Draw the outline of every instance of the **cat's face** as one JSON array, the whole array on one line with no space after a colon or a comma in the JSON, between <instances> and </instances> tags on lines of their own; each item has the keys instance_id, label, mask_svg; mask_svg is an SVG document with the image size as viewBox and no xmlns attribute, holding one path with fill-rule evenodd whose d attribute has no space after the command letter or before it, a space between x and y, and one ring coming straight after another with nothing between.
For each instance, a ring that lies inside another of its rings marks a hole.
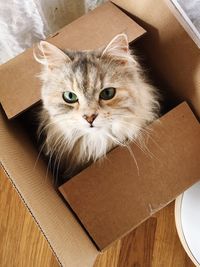
<instances>
[{"instance_id":1,"label":"cat's face","mask_svg":"<svg viewBox=\"0 0 200 267\"><path fill-rule=\"evenodd\" d=\"M48 113L52 124L56 127L58 136L62 135L72 150L75 145L81 141L81 145L85 152L85 157L96 159L107 152L114 145L121 144L127 139L131 140L136 138L138 133L147 122L152 120L154 116L152 108L154 101L150 87L144 91L144 82L139 76L137 63L130 54L126 35L122 34L115 37L103 51L64 52L46 42L42 42L40 49L43 53L43 59L37 58L44 66L41 76L43 82L42 93L42 98L44 107Z\"/></svg>"}]
</instances>

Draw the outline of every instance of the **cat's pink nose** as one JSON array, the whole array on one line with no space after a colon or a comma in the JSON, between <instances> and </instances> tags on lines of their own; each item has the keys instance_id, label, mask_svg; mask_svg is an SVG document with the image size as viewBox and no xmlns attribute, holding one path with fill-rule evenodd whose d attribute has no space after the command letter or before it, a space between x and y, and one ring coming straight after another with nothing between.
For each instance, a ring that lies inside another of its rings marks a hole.
<instances>
[{"instance_id":1,"label":"cat's pink nose","mask_svg":"<svg viewBox=\"0 0 200 267\"><path fill-rule=\"evenodd\" d=\"M83 117L86 121L87 120L88 123L92 124L94 120L95 120L98 115L99 114L93 114L91 115L83 115Z\"/></svg>"}]
</instances>

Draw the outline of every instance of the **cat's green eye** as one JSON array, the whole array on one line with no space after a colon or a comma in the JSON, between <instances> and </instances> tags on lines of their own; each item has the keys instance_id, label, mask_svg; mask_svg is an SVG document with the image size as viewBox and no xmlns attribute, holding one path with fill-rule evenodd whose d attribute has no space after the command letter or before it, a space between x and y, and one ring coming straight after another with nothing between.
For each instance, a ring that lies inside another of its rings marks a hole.
<instances>
[{"instance_id":1,"label":"cat's green eye","mask_svg":"<svg viewBox=\"0 0 200 267\"><path fill-rule=\"evenodd\" d=\"M78 101L78 98L76 94L72 92L68 91L67 91L63 93L63 98L65 102L70 103L74 103Z\"/></svg>"},{"instance_id":2,"label":"cat's green eye","mask_svg":"<svg viewBox=\"0 0 200 267\"><path fill-rule=\"evenodd\" d=\"M116 89L114 87L110 87L108 88L104 88L106 89L102 90L99 97L101 97L99 98L105 100L109 100L111 99L115 96L116 92Z\"/></svg>"}]
</instances>

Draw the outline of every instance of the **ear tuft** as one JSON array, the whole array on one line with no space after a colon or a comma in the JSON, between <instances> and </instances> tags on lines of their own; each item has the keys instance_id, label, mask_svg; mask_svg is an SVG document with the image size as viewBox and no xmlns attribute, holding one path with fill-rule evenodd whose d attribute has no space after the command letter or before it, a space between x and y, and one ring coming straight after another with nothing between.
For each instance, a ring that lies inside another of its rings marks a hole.
<instances>
[{"instance_id":1,"label":"ear tuft","mask_svg":"<svg viewBox=\"0 0 200 267\"><path fill-rule=\"evenodd\" d=\"M34 47L33 51L33 55L36 61L43 65L44 65L50 68L51 69L55 67L59 67L61 65L71 61L69 57L61 50L55 46L45 41L41 41Z\"/></svg>"},{"instance_id":2,"label":"ear tuft","mask_svg":"<svg viewBox=\"0 0 200 267\"><path fill-rule=\"evenodd\" d=\"M101 56L108 55L114 56L117 55L129 54L129 47L127 35L124 33L123 33L115 36L106 47L103 52Z\"/></svg>"}]
</instances>

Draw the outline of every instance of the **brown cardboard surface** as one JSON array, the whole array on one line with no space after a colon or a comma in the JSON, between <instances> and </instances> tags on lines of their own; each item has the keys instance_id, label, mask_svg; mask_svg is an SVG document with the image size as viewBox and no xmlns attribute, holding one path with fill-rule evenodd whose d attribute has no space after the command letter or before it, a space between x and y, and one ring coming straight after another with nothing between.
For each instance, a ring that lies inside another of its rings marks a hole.
<instances>
[{"instance_id":1,"label":"brown cardboard surface","mask_svg":"<svg viewBox=\"0 0 200 267\"><path fill-rule=\"evenodd\" d=\"M151 126L151 130L146 137L144 152L135 144L130 145L135 158L130 153L126 148L117 148L110 152L107 160L101 161L94 164L75 177L70 180L60 187L60 190L95 242L100 249L104 249L114 241L130 231L148 217L166 205L187 188L200 179L200 126L187 104L183 103L165 115L158 121L154 122Z\"/></svg>"},{"instance_id":2,"label":"brown cardboard surface","mask_svg":"<svg viewBox=\"0 0 200 267\"><path fill-rule=\"evenodd\" d=\"M173 101L178 102L186 100L200 117L200 51L196 45L171 12L170 8L168 7L170 0L139 0L141 1L134 0L130 1L124 0L112 0L112 1L129 12L138 23L147 30L147 34L142 38L140 43L145 53L149 60L150 64L156 71L158 75L168 88L170 97Z\"/></svg>"},{"instance_id":3,"label":"brown cardboard surface","mask_svg":"<svg viewBox=\"0 0 200 267\"><path fill-rule=\"evenodd\" d=\"M117 33L125 32L128 36L130 42L136 39L145 33L145 30L137 24L114 5L111 3L106 3L98 8L68 25L58 32L56 33L54 37L47 39L52 43L63 49L70 49L81 50L97 48L103 46L111 40ZM40 66L34 59L32 53L32 49L28 49L28 50L6 63L0 66L0 101L6 113L8 118L14 117L40 100L40 83L36 76L40 71Z\"/></svg>"},{"instance_id":4,"label":"brown cardboard surface","mask_svg":"<svg viewBox=\"0 0 200 267\"><path fill-rule=\"evenodd\" d=\"M135 162L126 149L118 148L110 153L107 160L93 165L65 185L61 190L73 207L92 237L100 248L104 248L120 236L124 235L153 213L165 205L197 180L199 173L199 125L185 103L161 119L161 123L154 124L152 133L147 145L151 152L152 157L146 155L136 146L132 146L139 169L139 176ZM49 242L56 255L63 266L78 267L91 267L98 252L71 213L58 196L46 177L46 166L40 159L34 168L37 152L17 122L7 121L4 116L0 116L0 159L12 182ZM141 43L153 66L164 80L171 86L171 91L177 99L187 99L200 114L199 75L200 67L199 54L196 47L166 6L163 0L118 0L114 1L136 16L138 20L149 32ZM61 48L82 49L94 48L105 44L116 34L123 31L127 32L130 41L145 32L115 7L108 3L91 13L77 20L60 31L53 37L48 40ZM33 60L31 48L24 53L0 67L0 100L3 105L8 117L12 118L35 103L40 99L40 84L34 75L40 71L39 65Z\"/></svg>"},{"instance_id":5,"label":"brown cardboard surface","mask_svg":"<svg viewBox=\"0 0 200 267\"><path fill-rule=\"evenodd\" d=\"M38 159L38 153L31 141L24 132L20 124L16 122L7 120L0 110L0 162L9 176L11 181L41 230L62 266L69 267L92 267L98 252L69 209L64 204L60 197L56 192L51 183L46 171L47 167L41 158Z\"/></svg>"},{"instance_id":6,"label":"brown cardboard surface","mask_svg":"<svg viewBox=\"0 0 200 267\"><path fill-rule=\"evenodd\" d=\"M200 34L196 27L189 17L187 13L183 8L181 4L179 4L179 1L175 0L170 0L172 1L167 1L167 3L171 11L183 27L198 47L200 50Z\"/></svg>"}]
</instances>

